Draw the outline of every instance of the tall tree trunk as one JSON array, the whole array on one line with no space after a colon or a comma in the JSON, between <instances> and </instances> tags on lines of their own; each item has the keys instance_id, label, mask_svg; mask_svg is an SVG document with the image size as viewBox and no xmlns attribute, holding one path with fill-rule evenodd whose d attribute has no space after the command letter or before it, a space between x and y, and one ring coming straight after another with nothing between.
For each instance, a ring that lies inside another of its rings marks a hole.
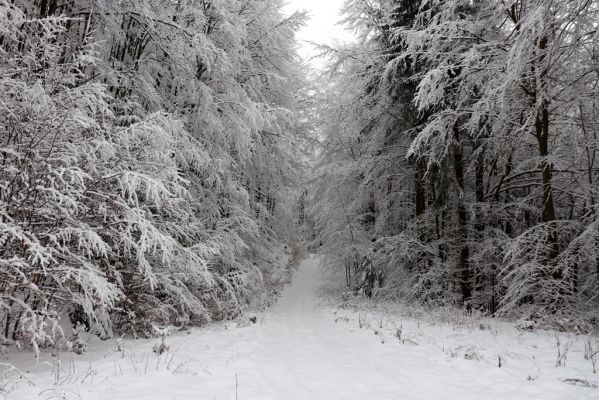
<instances>
[{"instance_id":1,"label":"tall tree trunk","mask_svg":"<svg viewBox=\"0 0 599 400\"><path fill-rule=\"evenodd\" d=\"M463 198L465 189L463 150L460 141L460 135L458 123L454 125L453 131L455 142L453 153L454 160L453 161L456 181L458 185L459 192L457 198L458 233L457 238L459 253L456 268L458 272L462 304L467 304L472 295L471 280L471 274L469 262L469 256L467 218L467 214Z\"/></svg>"},{"instance_id":2,"label":"tall tree trunk","mask_svg":"<svg viewBox=\"0 0 599 400\"><path fill-rule=\"evenodd\" d=\"M414 177L415 190L415 212L417 217L421 215L425 212L426 206L426 193L424 184L425 166L423 160L420 159L416 161L415 178Z\"/></svg>"},{"instance_id":3,"label":"tall tree trunk","mask_svg":"<svg viewBox=\"0 0 599 400\"><path fill-rule=\"evenodd\" d=\"M477 213L474 227L476 231L476 241L482 241L485 237L485 226L486 228L485 214L481 212L481 208L478 208L485 202L484 179L484 173L485 147L477 141L475 143L475 148L479 150L476 160L475 173L475 193L477 205ZM486 273L478 267L474 273L474 288L476 292L484 293L488 275L494 274L494 272ZM493 285L493 277L490 278L488 284L492 287Z\"/></svg>"},{"instance_id":4,"label":"tall tree trunk","mask_svg":"<svg viewBox=\"0 0 599 400\"><path fill-rule=\"evenodd\" d=\"M597 220L598 217L595 206L596 202L594 197L593 190L594 183L593 174L597 152L594 144L597 143L597 130L593 129L592 139L588 131L586 125L582 106L579 107L581 127L586 141L585 150L587 158L587 165L586 169L589 188L589 192L588 196L589 206L588 214L592 220ZM599 258L595 261L596 277L596 284L599 289ZM591 140L593 145L588 145Z\"/></svg>"},{"instance_id":5,"label":"tall tree trunk","mask_svg":"<svg viewBox=\"0 0 599 400\"><path fill-rule=\"evenodd\" d=\"M555 222L556 218L556 214L552 190L552 165L549 159L549 129L550 125L549 112L549 101L547 97L548 71L546 66L543 66L546 56L546 50L548 42L547 36L543 36L539 41L538 45L539 51L539 65L541 65L541 69L539 74L540 92L541 99L535 122L536 136L538 142L539 154L541 158L541 162L543 197L543 221L548 223L547 241L550 248L549 255L549 260L554 260L559 254L558 230ZM553 275L557 280L562 278L562 271L556 269ZM538 90L536 95L539 96Z\"/></svg>"}]
</instances>

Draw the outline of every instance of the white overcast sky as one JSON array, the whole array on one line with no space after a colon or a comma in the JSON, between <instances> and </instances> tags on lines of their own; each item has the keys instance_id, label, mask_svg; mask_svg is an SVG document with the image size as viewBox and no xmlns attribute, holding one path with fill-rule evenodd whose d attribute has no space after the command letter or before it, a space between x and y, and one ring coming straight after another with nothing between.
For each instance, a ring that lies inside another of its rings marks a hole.
<instances>
[{"instance_id":1,"label":"white overcast sky","mask_svg":"<svg viewBox=\"0 0 599 400\"><path fill-rule=\"evenodd\" d=\"M345 30L336 23L340 20L339 10L345 0L287 0L286 12L290 14L296 10L307 10L310 14L310 18L304 28L299 32L298 37L301 46L300 50L300 54L303 58L307 58L314 54L314 48L305 42L307 41L322 44L332 44L335 40L344 42L351 41L353 37L351 33Z\"/></svg>"}]
</instances>

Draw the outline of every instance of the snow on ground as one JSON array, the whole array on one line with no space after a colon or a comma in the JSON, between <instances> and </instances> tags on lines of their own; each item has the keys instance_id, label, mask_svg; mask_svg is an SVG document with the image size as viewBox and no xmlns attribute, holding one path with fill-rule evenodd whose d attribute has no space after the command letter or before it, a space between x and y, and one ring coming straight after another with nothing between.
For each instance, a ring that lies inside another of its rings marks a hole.
<instances>
[{"instance_id":1,"label":"snow on ground","mask_svg":"<svg viewBox=\"0 0 599 400\"><path fill-rule=\"evenodd\" d=\"M427 318L401 316L393 312L341 308L323 304L317 293L324 280L315 256L302 263L291 285L286 288L277 304L257 318L256 322L228 322L167 337L168 351L159 356L151 350L160 340L91 341L85 354L62 353L55 357L45 353L37 365L30 353L10 354L8 361L26 375L18 379L15 371L0 377L0 384L6 399L144 399L268 400L323 399L391 399L396 400L427 399L544 399L599 399L599 389L583 385L597 385L599 375L593 374L591 361L583 359L586 337L559 333L562 351L569 346L564 366L556 366L557 352L555 332L520 332L509 324L487 320L461 324Z\"/></svg>"}]
</instances>

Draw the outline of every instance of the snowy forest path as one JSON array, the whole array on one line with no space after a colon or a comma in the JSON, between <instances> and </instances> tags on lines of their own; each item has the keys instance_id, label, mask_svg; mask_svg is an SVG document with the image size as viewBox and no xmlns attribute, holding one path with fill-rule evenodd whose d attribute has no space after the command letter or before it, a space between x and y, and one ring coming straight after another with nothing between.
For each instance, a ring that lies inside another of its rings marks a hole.
<instances>
[{"instance_id":1,"label":"snowy forest path","mask_svg":"<svg viewBox=\"0 0 599 400\"><path fill-rule=\"evenodd\" d=\"M318 258L312 257L302 263L295 275L292 284L285 288L279 300L262 318L248 336L248 342L241 340L237 345L240 350L239 358L229 364L229 369L238 371L238 399L357 399L374 398L378 399L395 398L391 393L400 393L407 383L394 373L388 357L384 357L384 350L371 335L367 337L351 335L346 324L337 324L330 308L319 306L318 290L324 281L320 271ZM368 349L369 357L364 359L364 352L355 349ZM379 347L381 355L372 349L373 345Z\"/></svg>"},{"instance_id":2,"label":"snowy forest path","mask_svg":"<svg viewBox=\"0 0 599 400\"><path fill-rule=\"evenodd\" d=\"M403 343L391 335L398 329L395 321L381 317L382 330L372 318L359 326L357 313L350 310L342 311L323 303L319 291L330 279L321 270L319 257L312 256L301 263L290 285L284 289L278 302L261 317L258 322L243 329L231 331L228 344L213 345L206 357L211 360L209 370L220 364L221 369L216 376L235 376L236 388L232 395L231 377L224 382L212 379L206 380L217 385L209 391L204 383L202 390L210 394L200 399L271 400L377 400L518 399L591 399L596 393L564 384L557 377L562 373L554 368L552 338L546 343L550 351L545 362L552 367L549 379L526 378L537 365L537 360L510 368L497 368L496 352L487 359L470 360L459 352L475 344L495 351L510 351L515 359L526 357L510 343L515 337L502 336L498 337L490 332L477 329L469 336L446 326L420 326L418 322L405 320L396 322L414 333L419 331L418 345L409 342ZM535 349L539 339L535 334L525 339L517 337L516 342L532 341L530 349ZM448 358L445 351L447 346L453 346L460 355L456 358ZM465 339L469 345L458 344ZM455 344L449 338L456 338Z\"/></svg>"},{"instance_id":3,"label":"snowy forest path","mask_svg":"<svg viewBox=\"0 0 599 400\"><path fill-rule=\"evenodd\" d=\"M319 291L330 279L321 272L318 257L312 256L301 263L290 285L286 287L275 305L257 317L256 323L231 321L167 337L165 343L170 349L160 357L151 350L161 342L157 339L125 340L119 346L119 351L109 342L97 340L90 342L86 354L61 353L60 359L45 354L36 367L31 369L31 354L25 354L15 363L36 386L28 386L23 382L7 399L16 400L51 399L55 398L93 400L115 399L174 400L391 400L501 399L520 400L528 399L562 400L596 398L596 389L572 386L562 382L563 377L591 375L585 363L571 370L555 367L554 338L550 333L516 333L507 325L500 328L512 334L499 334L476 328L471 330L407 319L396 320L373 311L368 315L323 304ZM497 368L497 354L501 354L507 367ZM394 337L399 325L403 331L403 342ZM463 354L474 349L471 358Z\"/></svg>"},{"instance_id":4,"label":"snowy forest path","mask_svg":"<svg viewBox=\"0 0 599 400\"><path fill-rule=\"evenodd\" d=\"M151 349L161 342L156 339L126 340L117 346L92 338L84 355L78 356L68 353L61 355L62 360L44 354L36 367L32 369L30 355L14 360L17 367L28 373L28 378L37 385L29 388L24 382L10 394L10 399L24 400L45 398L85 399L204 400L271 400L394 399L410 384L398 374L396 353L389 353L372 334L361 331L354 336L347 324L336 323L333 308L319 305L320 298L317 292L325 281L319 266L319 257L312 256L302 262L295 274L291 285L285 287L277 303L260 316L256 322L239 326L239 322L229 322L191 330L184 334L167 337L165 343L170 348L163 356L157 356ZM51 388L42 391L38 387Z\"/></svg>"},{"instance_id":5,"label":"snowy forest path","mask_svg":"<svg viewBox=\"0 0 599 400\"><path fill-rule=\"evenodd\" d=\"M273 391L273 399L360 399L369 398L384 399L392 393L400 393L407 383L395 374L388 357L383 357L383 348L378 356L373 348L373 344L381 347L370 335L367 337L351 335L346 324L336 324L331 308L319 306L318 290L324 281L320 271L318 258L313 257L303 262L294 277L292 284L285 289L277 304L266 314L261 322L260 333L255 339L255 357L250 357L258 361L256 367L263 380L262 389L267 388ZM368 349L369 357L364 359L364 352L355 349ZM264 399L264 393L256 393L256 398Z\"/></svg>"}]
</instances>

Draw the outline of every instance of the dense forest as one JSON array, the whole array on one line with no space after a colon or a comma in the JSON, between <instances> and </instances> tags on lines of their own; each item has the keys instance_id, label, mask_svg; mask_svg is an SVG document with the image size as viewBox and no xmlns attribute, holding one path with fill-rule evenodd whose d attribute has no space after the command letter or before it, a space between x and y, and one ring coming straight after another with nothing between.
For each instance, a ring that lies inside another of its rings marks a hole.
<instances>
[{"instance_id":1,"label":"dense forest","mask_svg":"<svg viewBox=\"0 0 599 400\"><path fill-rule=\"evenodd\" d=\"M264 305L291 276L290 260L300 255L303 244L322 256L323 267L344 271L348 290L378 300L443 307L521 319L546 326L585 330L599 322L599 3L595 0L346 0L342 23L358 36L354 43L319 46L327 68L316 78L298 55L296 34L306 21L306 12L284 13L284 0L63 0L0 0L0 343L24 343L33 348L52 347L71 325L107 339L116 335L152 336L169 326L184 327L237 317L251 306Z\"/></svg>"},{"instance_id":2,"label":"dense forest","mask_svg":"<svg viewBox=\"0 0 599 400\"><path fill-rule=\"evenodd\" d=\"M599 268L599 167L597 163L599 136L599 2L591 0L346 0L343 23L358 34L359 43L346 46L322 46L321 51L332 60L319 90L319 116L323 146L317 167L308 221L315 231L312 246L321 250L329 267L345 270L348 286L375 298L397 300L436 306L455 306L496 315L506 315L563 327L584 327L598 322Z\"/></svg>"},{"instance_id":3,"label":"dense forest","mask_svg":"<svg viewBox=\"0 0 599 400\"><path fill-rule=\"evenodd\" d=\"M104 338L116 333L143 336L156 334L155 327L193 325L237 316L250 301L263 301L266 294L288 279L289 247L294 231L293 205L304 145L305 124L300 111L305 83L296 52L295 32L304 24L305 14L284 15L280 0L184 0L168 2L152 0L109 1L81 0L0 0L0 294L0 340L49 347L60 334L65 318Z\"/></svg>"}]
</instances>

